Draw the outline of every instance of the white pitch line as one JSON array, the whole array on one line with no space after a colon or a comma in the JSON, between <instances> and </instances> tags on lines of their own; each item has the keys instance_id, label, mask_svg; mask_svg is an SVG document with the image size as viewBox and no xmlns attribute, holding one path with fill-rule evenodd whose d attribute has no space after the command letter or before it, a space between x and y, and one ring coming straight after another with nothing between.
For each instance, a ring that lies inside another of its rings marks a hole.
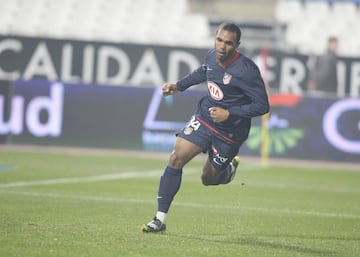
<instances>
[{"instance_id":1,"label":"white pitch line","mask_svg":"<svg viewBox=\"0 0 360 257\"><path fill-rule=\"evenodd\" d=\"M349 214L343 213L331 213L327 212L309 211L295 210L287 209L269 208L257 207L253 207L238 205L205 205L189 203L179 203L176 205L195 207L206 207L210 208L227 209L240 209L253 211L266 212L283 214L296 215L311 216L324 217L343 218L356 219L360 219L360 215Z\"/></svg>"},{"instance_id":2,"label":"white pitch line","mask_svg":"<svg viewBox=\"0 0 360 257\"><path fill-rule=\"evenodd\" d=\"M355 219L360 219L360 215L343 213L333 213L327 212L309 211L297 210L273 208L253 207L238 205L208 204L195 203L183 202L174 202L174 205L181 206L197 208L201 208L228 209L241 210L262 212L269 213L273 213L287 215L293 215L308 216L328 218ZM58 198L78 200L85 200L103 202L133 203L148 204L155 204L156 199L154 195L154 200L149 200L129 198L121 198L109 197L78 195L67 195L51 193L28 192L24 191L16 191L0 190L0 194L7 194L20 195L34 197L39 197Z\"/></svg>"},{"instance_id":3,"label":"white pitch line","mask_svg":"<svg viewBox=\"0 0 360 257\"><path fill-rule=\"evenodd\" d=\"M5 183L0 183L0 188L24 187L28 186L49 185L78 183L82 183L104 181L119 180L123 179L142 178L160 177L163 171L160 169L155 170L139 171L131 171L123 173L109 174L100 175L96 176L82 177L75 177L52 179L44 180L24 181L20 181ZM186 173L189 174L199 170L194 168L186 169Z\"/></svg>"},{"instance_id":4,"label":"white pitch line","mask_svg":"<svg viewBox=\"0 0 360 257\"><path fill-rule=\"evenodd\" d=\"M108 174L95 176L83 177L79 177L63 178L43 180L27 181L20 181L0 184L0 188L22 187L31 186L45 185L62 184L80 183L95 182L101 181L118 180L123 179L140 178L144 178L160 176L161 172L160 170L151 170L147 171L140 172L134 171L130 172L113 174Z\"/></svg>"},{"instance_id":5,"label":"white pitch line","mask_svg":"<svg viewBox=\"0 0 360 257\"><path fill-rule=\"evenodd\" d=\"M161 170L149 170L140 172L136 171L114 174L108 174L96 176L84 177L63 178L46 180L28 181L20 181L0 184L0 189L31 186L61 184L80 183L104 181L137 178L159 177L162 172ZM296 215L300 215L324 217L345 218L360 219L360 215L333 213L310 211L304 211L284 209L277 209L228 205L213 205L189 203L173 203L176 205L193 207L198 208L205 208L230 209L240 209L254 211L278 213ZM18 194L27 196L61 198L64 198L99 201L124 202L149 203L153 203L153 201L147 200L133 199L125 198L127 199L105 197L87 196L69 195L65 195L46 193L22 192L1 190L0 193L11 194ZM186 170L188 174L198 171L198 169L192 168Z\"/></svg>"},{"instance_id":6,"label":"white pitch line","mask_svg":"<svg viewBox=\"0 0 360 257\"><path fill-rule=\"evenodd\" d=\"M356 194L360 193L360 188L356 187L336 187L329 185L313 185L290 183L281 183L275 182L269 183L265 183L257 181L253 181L251 182L245 183L251 186L251 187L266 188L270 188L280 190L286 189L290 189L295 190L293 189L312 191L328 192L335 193L351 193ZM244 182L238 180L237 181L233 181L232 184L240 185Z\"/></svg>"}]
</instances>

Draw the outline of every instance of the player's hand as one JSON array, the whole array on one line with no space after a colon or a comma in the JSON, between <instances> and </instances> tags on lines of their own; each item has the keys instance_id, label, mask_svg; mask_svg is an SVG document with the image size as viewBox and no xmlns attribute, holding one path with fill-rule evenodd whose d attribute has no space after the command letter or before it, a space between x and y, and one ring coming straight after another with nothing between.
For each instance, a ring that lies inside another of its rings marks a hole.
<instances>
[{"instance_id":1,"label":"player's hand","mask_svg":"<svg viewBox=\"0 0 360 257\"><path fill-rule=\"evenodd\" d=\"M230 114L228 110L218 107L210 107L209 110L210 116L214 122L221 122L226 121L229 117Z\"/></svg>"},{"instance_id":2,"label":"player's hand","mask_svg":"<svg viewBox=\"0 0 360 257\"><path fill-rule=\"evenodd\" d=\"M165 83L164 85L163 83L162 90L162 95L165 96L171 95L175 94L178 90L177 89L177 85L172 83Z\"/></svg>"}]
</instances>

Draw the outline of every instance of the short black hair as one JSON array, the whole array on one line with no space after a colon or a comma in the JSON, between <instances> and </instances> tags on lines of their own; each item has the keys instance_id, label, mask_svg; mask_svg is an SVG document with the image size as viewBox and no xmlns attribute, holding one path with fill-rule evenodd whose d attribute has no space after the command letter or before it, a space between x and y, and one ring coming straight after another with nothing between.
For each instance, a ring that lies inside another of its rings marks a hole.
<instances>
[{"instance_id":1,"label":"short black hair","mask_svg":"<svg viewBox=\"0 0 360 257\"><path fill-rule=\"evenodd\" d=\"M337 40L339 39L335 36L330 36L328 39L329 44L330 43L339 41Z\"/></svg>"},{"instance_id":2,"label":"short black hair","mask_svg":"<svg viewBox=\"0 0 360 257\"><path fill-rule=\"evenodd\" d=\"M221 29L222 29L227 31L236 33L236 37L237 43L240 43L241 35L241 31L239 27L239 26L234 23L223 23L219 26L218 31Z\"/></svg>"}]
</instances>

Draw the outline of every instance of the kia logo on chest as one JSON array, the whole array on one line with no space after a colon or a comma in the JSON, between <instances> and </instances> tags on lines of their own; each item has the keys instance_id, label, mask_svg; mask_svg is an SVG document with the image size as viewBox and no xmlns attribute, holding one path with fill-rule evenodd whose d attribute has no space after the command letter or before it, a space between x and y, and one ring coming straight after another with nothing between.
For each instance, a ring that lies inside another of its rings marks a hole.
<instances>
[{"instance_id":1,"label":"kia logo on chest","mask_svg":"<svg viewBox=\"0 0 360 257\"><path fill-rule=\"evenodd\" d=\"M211 81L208 81L208 89L211 96L214 100L222 100L224 95L223 94L223 93L220 87L215 83Z\"/></svg>"}]
</instances>

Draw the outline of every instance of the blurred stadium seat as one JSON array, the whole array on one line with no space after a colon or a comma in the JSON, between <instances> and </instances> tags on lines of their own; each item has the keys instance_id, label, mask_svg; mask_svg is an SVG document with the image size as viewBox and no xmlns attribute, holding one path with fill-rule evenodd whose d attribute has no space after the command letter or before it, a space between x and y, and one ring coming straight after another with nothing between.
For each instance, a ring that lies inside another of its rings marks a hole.
<instances>
[{"instance_id":1,"label":"blurred stadium seat","mask_svg":"<svg viewBox=\"0 0 360 257\"><path fill-rule=\"evenodd\" d=\"M15 14L18 9L19 4L17 0L10 1L6 0L0 0L0 7L1 5L0 12L0 33L3 34L7 34L11 32L11 25L14 19Z\"/></svg>"},{"instance_id":2,"label":"blurred stadium seat","mask_svg":"<svg viewBox=\"0 0 360 257\"><path fill-rule=\"evenodd\" d=\"M360 37L358 34L358 29L360 25L360 11L356 1L343 1L309 0L305 1L295 0L278 0L275 9L275 18L277 22L285 26L285 30L284 35L285 45L289 48L305 54L320 54L326 51L327 41L328 37L335 36L339 38L339 54L345 56L360 56Z\"/></svg>"},{"instance_id":3,"label":"blurred stadium seat","mask_svg":"<svg viewBox=\"0 0 360 257\"><path fill-rule=\"evenodd\" d=\"M11 34L30 35L38 34L37 33L40 26L43 21L42 20L46 11L46 7L47 0L34 0L30 1L26 0L19 0L15 2L19 5L14 13L10 26L10 30Z\"/></svg>"},{"instance_id":4,"label":"blurred stadium seat","mask_svg":"<svg viewBox=\"0 0 360 257\"><path fill-rule=\"evenodd\" d=\"M226 21L226 17L220 19L211 13L190 12L190 3L197 2L197 6L202 6L211 12L210 4L214 4L214 9L220 2L215 1L185 0L52 0L0 0L0 33L6 35L38 36L43 37L106 41L148 44L179 45L184 46L207 47L212 45L213 23L217 26L220 21ZM326 41L329 36L339 36L339 54L346 56L360 56L360 37L357 32L360 25L360 0L345 1L327 0L272 0L270 4L273 8L273 20L263 24L239 19L239 24L243 27L244 37L248 47L277 47L283 50L294 50L304 54L317 54L325 51ZM247 1L227 0L227 6L233 6L237 8ZM264 1L256 0L252 4L264 5Z\"/></svg>"},{"instance_id":5,"label":"blurred stadium seat","mask_svg":"<svg viewBox=\"0 0 360 257\"><path fill-rule=\"evenodd\" d=\"M303 6L301 2L297 0L281 0L276 3L275 14L276 20L280 23L287 24L292 22L302 17L304 10Z\"/></svg>"},{"instance_id":6,"label":"blurred stadium seat","mask_svg":"<svg viewBox=\"0 0 360 257\"><path fill-rule=\"evenodd\" d=\"M74 0L63 0L61 1L47 1L46 5L47 8L42 18L42 22L40 25L39 29L35 35L43 36L47 37L56 38L60 38L64 37L66 29L69 27L69 20L72 14L73 14L73 10Z\"/></svg>"},{"instance_id":7,"label":"blurred stadium seat","mask_svg":"<svg viewBox=\"0 0 360 257\"><path fill-rule=\"evenodd\" d=\"M94 40L137 43L152 43L174 45L189 45L202 46L210 40L210 31L207 17L202 14L189 13L187 0L85 0L10 0L0 0L0 33L11 35L40 36L54 38L63 38L87 40ZM194 33L190 38L184 35Z\"/></svg>"}]
</instances>

